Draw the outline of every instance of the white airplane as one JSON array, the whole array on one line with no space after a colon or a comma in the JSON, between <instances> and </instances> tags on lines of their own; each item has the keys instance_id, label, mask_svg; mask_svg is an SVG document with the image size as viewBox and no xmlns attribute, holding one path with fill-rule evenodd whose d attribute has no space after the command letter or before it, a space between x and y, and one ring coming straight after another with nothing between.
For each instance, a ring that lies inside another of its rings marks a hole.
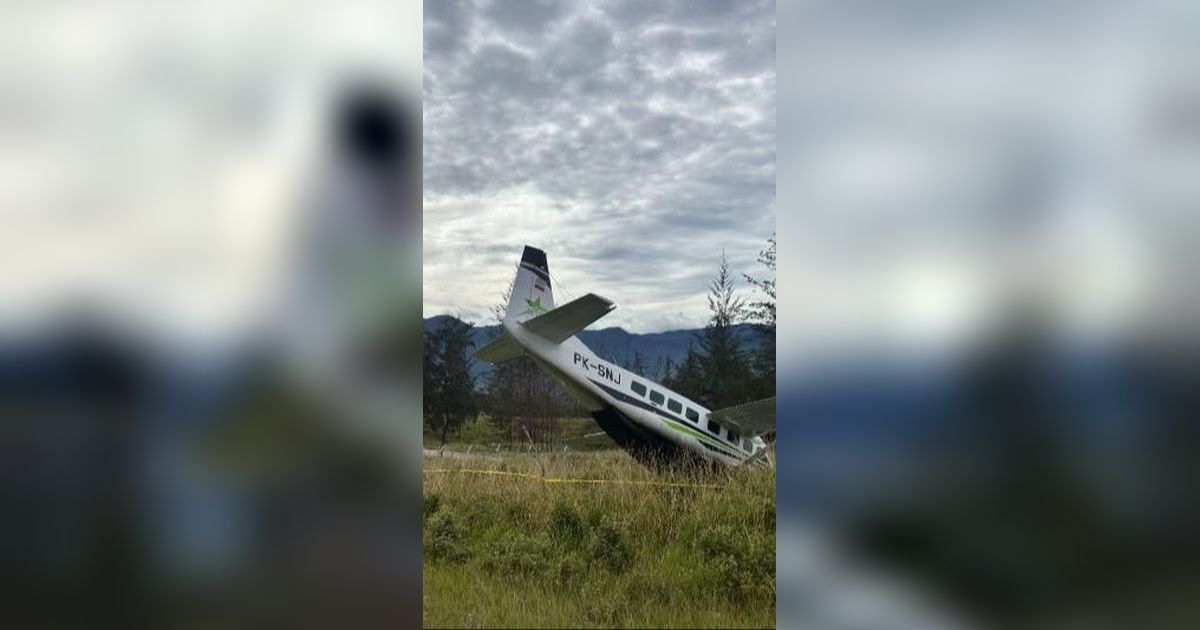
<instances>
[{"instance_id":1,"label":"white airplane","mask_svg":"<svg viewBox=\"0 0 1200 630\"><path fill-rule=\"evenodd\" d=\"M477 358L495 364L526 354L583 403L603 430L619 445L644 464L653 465L688 460L719 463L724 465L769 464L765 442L761 436L775 431L775 397L713 412L659 384L599 358L574 335L615 308L613 302L591 293L555 308L545 251L526 245L520 262L503 323L504 333L475 353Z\"/></svg>"}]
</instances>

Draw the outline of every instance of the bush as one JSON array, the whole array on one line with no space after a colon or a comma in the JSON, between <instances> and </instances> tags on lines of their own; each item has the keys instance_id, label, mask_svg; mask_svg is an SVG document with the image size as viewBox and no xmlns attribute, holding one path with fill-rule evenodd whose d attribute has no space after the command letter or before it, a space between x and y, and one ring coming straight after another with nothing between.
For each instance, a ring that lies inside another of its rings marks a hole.
<instances>
[{"instance_id":1,"label":"bush","mask_svg":"<svg viewBox=\"0 0 1200 630\"><path fill-rule=\"evenodd\" d=\"M581 585L589 574L589 566L585 559L579 553L571 551L558 554L553 569L553 577L558 588L573 589Z\"/></svg>"},{"instance_id":2,"label":"bush","mask_svg":"<svg viewBox=\"0 0 1200 630\"><path fill-rule=\"evenodd\" d=\"M590 550L592 559L611 572L616 573L622 573L629 567L633 560L633 553L631 545L625 533L611 522L606 521L597 526Z\"/></svg>"},{"instance_id":3,"label":"bush","mask_svg":"<svg viewBox=\"0 0 1200 630\"><path fill-rule=\"evenodd\" d=\"M672 586L663 580L661 576L657 577L650 575L638 574L627 582L624 589L624 597L626 601L637 604L645 604L653 606L665 606L670 604L673 590Z\"/></svg>"},{"instance_id":4,"label":"bush","mask_svg":"<svg viewBox=\"0 0 1200 630\"><path fill-rule=\"evenodd\" d=\"M463 423L455 433L456 441L471 444L490 444L504 441L505 437L504 433L484 416L480 415Z\"/></svg>"},{"instance_id":5,"label":"bush","mask_svg":"<svg viewBox=\"0 0 1200 630\"><path fill-rule=\"evenodd\" d=\"M469 523L472 529L487 528L496 525L508 526L511 520L508 509L502 504L495 502L475 502L462 505L465 520Z\"/></svg>"},{"instance_id":6,"label":"bush","mask_svg":"<svg viewBox=\"0 0 1200 630\"><path fill-rule=\"evenodd\" d=\"M718 527L702 533L697 539L697 549L712 569L718 590L730 601L743 602L759 597L772 598L775 566L775 540L758 533L748 535L728 527Z\"/></svg>"},{"instance_id":7,"label":"bush","mask_svg":"<svg viewBox=\"0 0 1200 630\"><path fill-rule=\"evenodd\" d=\"M441 497L436 493L423 494L423 519L426 520L432 515L437 512L440 506L440 501Z\"/></svg>"},{"instance_id":8,"label":"bush","mask_svg":"<svg viewBox=\"0 0 1200 630\"><path fill-rule=\"evenodd\" d=\"M570 504L560 500L556 503L551 516L551 534L555 540L570 546L578 545L586 537L587 531L581 518Z\"/></svg>"},{"instance_id":9,"label":"bush","mask_svg":"<svg viewBox=\"0 0 1200 630\"><path fill-rule=\"evenodd\" d=\"M439 560L451 562L460 562L466 559L467 555L463 543L463 533L460 525L449 511L441 511L431 517L423 539L425 555L433 560Z\"/></svg>"},{"instance_id":10,"label":"bush","mask_svg":"<svg viewBox=\"0 0 1200 630\"><path fill-rule=\"evenodd\" d=\"M537 576L548 570L548 558L552 557L550 543L543 537L513 533L500 539L485 544L483 552L482 565L488 571L509 575Z\"/></svg>"}]
</instances>

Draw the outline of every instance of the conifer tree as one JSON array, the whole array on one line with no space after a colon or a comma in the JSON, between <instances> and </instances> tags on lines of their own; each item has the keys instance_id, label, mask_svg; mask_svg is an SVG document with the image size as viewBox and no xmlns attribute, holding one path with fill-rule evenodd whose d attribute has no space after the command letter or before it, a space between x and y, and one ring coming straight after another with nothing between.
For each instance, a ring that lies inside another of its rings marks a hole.
<instances>
[{"instance_id":1,"label":"conifer tree","mask_svg":"<svg viewBox=\"0 0 1200 630\"><path fill-rule=\"evenodd\" d=\"M760 396L765 397L775 395L776 361L776 237L773 233L768 240L768 246L760 252L757 261L766 268L767 275L757 278L747 274L742 275L762 297L750 303L747 310L747 320L754 324L757 335L756 343L751 359Z\"/></svg>"},{"instance_id":2,"label":"conifer tree","mask_svg":"<svg viewBox=\"0 0 1200 630\"><path fill-rule=\"evenodd\" d=\"M711 409L717 409L754 399L754 393L750 365L735 325L745 317L745 303L734 295L735 287L726 257L723 253L716 275L709 285L708 301L710 317L705 329L697 335L696 343L690 347L684 360L677 368L667 383L669 387L689 396Z\"/></svg>"},{"instance_id":3,"label":"conifer tree","mask_svg":"<svg viewBox=\"0 0 1200 630\"><path fill-rule=\"evenodd\" d=\"M698 341L705 384L705 403L711 408L717 409L746 401L754 397L754 392L750 391L751 379L750 367L735 325L745 317L745 302L734 295L735 287L724 251L716 275L710 283L708 301L710 313L710 319Z\"/></svg>"},{"instance_id":4,"label":"conifer tree","mask_svg":"<svg viewBox=\"0 0 1200 630\"><path fill-rule=\"evenodd\" d=\"M474 377L471 371L473 360L473 325L452 317L446 317L437 328L427 335L423 343L423 404L426 423L439 435L441 443L445 443L450 433L456 431L465 421L476 413Z\"/></svg>"}]
</instances>

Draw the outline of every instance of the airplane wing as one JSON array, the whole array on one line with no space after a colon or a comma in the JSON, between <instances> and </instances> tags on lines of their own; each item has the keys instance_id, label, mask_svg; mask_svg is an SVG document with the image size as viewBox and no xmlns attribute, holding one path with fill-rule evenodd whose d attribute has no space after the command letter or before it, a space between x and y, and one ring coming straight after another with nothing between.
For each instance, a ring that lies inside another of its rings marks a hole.
<instances>
[{"instance_id":1,"label":"airplane wing","mask_svg":"<svg viewBox=\"0 0 1200 630\"><path fill-rule=\"evenodd\" d=\"M523 326L539 335L556 343L560 343L574 335L616 308L614 303L593 293L590 293L522 323Z\"/></svg>"},{"instance_id":2,"label":"airplane wing","mask_svg":"<svg viewBox=\"0 0 1200 630\"><path fill-rule=\"evenodd\" d=\"M519 344L506 332L501 335L490 342L475 353L475 358L491 363L500 363L520 356L523 351Z\"/></svg>"},{"instance_id":3,"label":"airplane wing","mask_svg":"<svg viewBox=\"0 0 1200 630\"><path fill-rule=\"evenodd\" d=\"M710 416L723 425L735 429L736 433L746 437L752 437L774 432L776 428L776 396L723 409L710 412Z\"/></svg>"}]
</instances>

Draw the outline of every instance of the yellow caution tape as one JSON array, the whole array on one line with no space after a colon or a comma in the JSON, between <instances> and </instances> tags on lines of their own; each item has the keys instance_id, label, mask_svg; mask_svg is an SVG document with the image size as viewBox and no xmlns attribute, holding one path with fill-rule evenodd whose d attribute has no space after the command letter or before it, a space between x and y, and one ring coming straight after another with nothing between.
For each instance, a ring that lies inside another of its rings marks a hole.
<instances>
[{"instance_id":1,"label":"yellow caution tape","mask_svg":"<svg viewBox=\"0 0 1200 630\"><path fill-rule=\"evenodd\" d=\"M423 469L423 473L460 473L519 477L541 481L545 483L558 484L621 484L659 486L690 487L707 488L720 488L723 486L712 484L704 484L681 482L670 482L635 480L605 479L571 479L546 477L528 473L480 469L455 469Z\"/></svg>"}]
</instances>

